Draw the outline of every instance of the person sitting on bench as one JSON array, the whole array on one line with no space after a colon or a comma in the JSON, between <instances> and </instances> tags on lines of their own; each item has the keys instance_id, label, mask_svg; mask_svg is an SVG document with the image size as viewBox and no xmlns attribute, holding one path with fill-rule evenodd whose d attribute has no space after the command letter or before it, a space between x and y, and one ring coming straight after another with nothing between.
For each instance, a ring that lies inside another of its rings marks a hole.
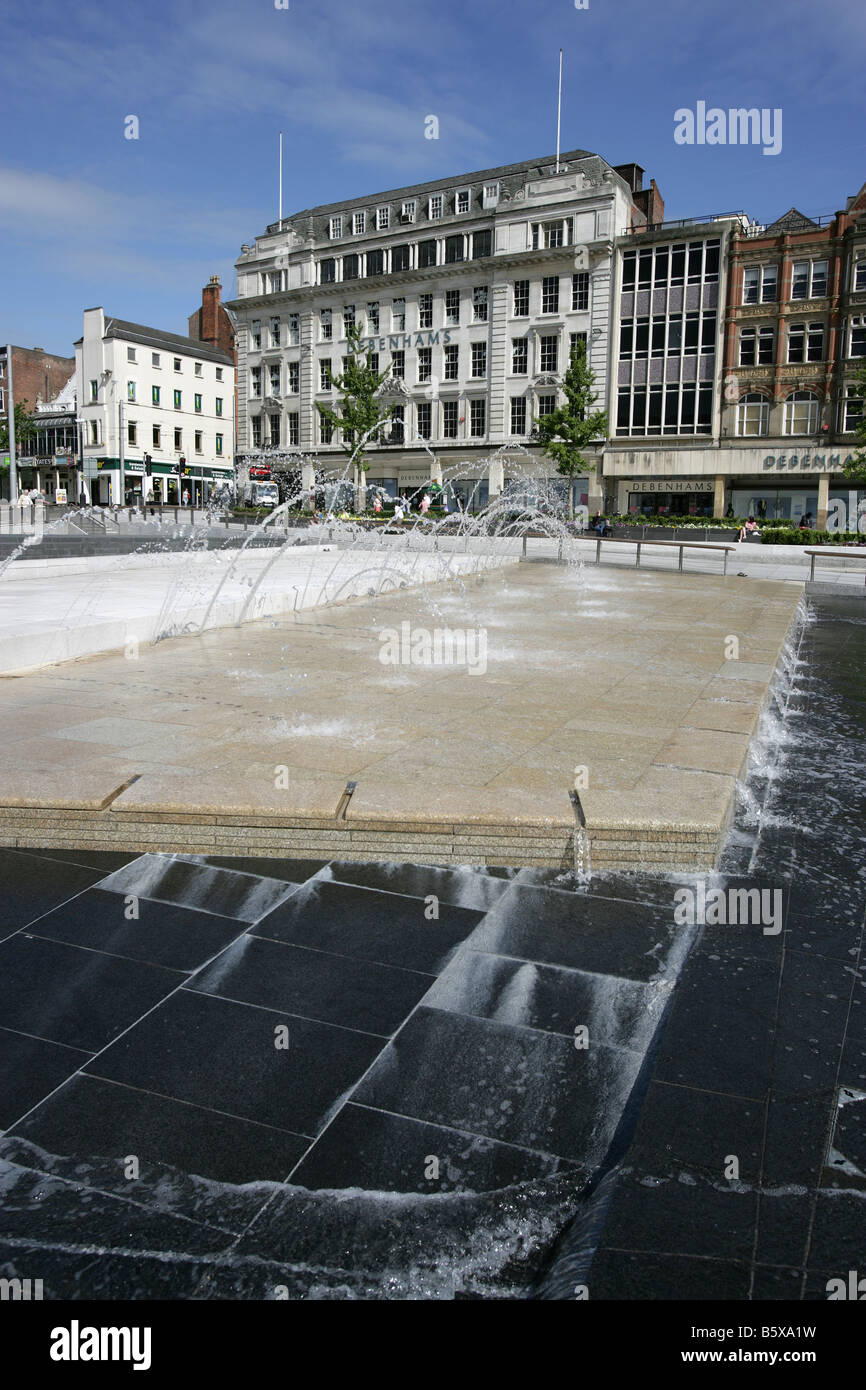
<instances>
[{"instance_id":1,"label":"person sitting on bench","mask_svg":"<svg viewBox=\"0 0 866 1390\"><path fill-rule=\"evenodd\" d=\"M757 525L753 516L749 516L747 521L740 530L738 537L740 542L751 536L760 534Z\"/></svg>"}]
</instances>

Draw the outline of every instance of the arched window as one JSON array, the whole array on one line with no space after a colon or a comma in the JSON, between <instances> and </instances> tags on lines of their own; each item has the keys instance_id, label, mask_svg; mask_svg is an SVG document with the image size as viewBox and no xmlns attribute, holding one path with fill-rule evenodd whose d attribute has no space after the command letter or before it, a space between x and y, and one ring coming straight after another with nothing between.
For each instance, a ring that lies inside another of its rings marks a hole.
<instances>
[{"instance_id":1,"label":"arched window","mask_svg":"<svg viewBox=\"0 0 866 1390\"><path fill-rule=\"evenodd\" d=\"M808 391L795 391L785 401L784 432L790 435L805 435L817 432L819 413L819 398L816 393Z\"/></svg>"},{"instance_id":2,"label":"arched window","mask_svg":"<svg viewBox=\"0 0 866 1390\"><path fill-rule=\"evenodd\" d=\"M758 393L748 393L741 396L738 403L737 416L737 434L741 436L758 436L767 434L769 427L769 402L766 397Z\"/></svg>"}]
</instances>

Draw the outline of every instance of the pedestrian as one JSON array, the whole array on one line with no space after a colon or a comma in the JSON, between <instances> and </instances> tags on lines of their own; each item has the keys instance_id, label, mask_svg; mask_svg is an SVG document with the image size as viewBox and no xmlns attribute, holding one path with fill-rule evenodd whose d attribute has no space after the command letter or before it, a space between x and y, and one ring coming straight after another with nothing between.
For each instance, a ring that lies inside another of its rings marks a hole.
<instances>
[{"instance_id":1,"label":"pedestrian","mask_svg":"<svg viewBox=\"0 0 866 1390\"><path fill-rule=\"evenodd\" d=\"M374 513L378 516L381 512L382 508L381 497L377 492L374 497L373 505Z\"/></svg>"},{"instance_id":2,"label":"pedestrian","mask_svg":"<svg viewBox=\"0 0 866 1390\"><path fill-rule=\"evenodd\" d=\"M760 533L754 517L750 515L747 521L740 530L737 540L741 542L747 538Z\"/></svg>"},{"instance_id":3,"label":"pedestrian","mask_svg":"<svg viewBox=\"0 0 866 1390\"><path fill-rule=\"evenodd\" d=\"M190 495L188 489L184 489L182 496L182 505L185 506L189 505Z\"/></svg>"},{"instance_id":4,"label":"pedestrian","mask_svg":"<svg viewBox=\"0 0 866 1390\"><path fill-rule=\"evenodd\" d=\"M403 500L402 498L396 502L394 510L394 521L400 523L404 521Z\"/></svg>"},{"instance_id":5,"label":"pedestrian","mask_svg":"<svg viewBox=\"0 0 866 1390\"><path fill-rule=\"evenodd\" d=\"M428 493L425 492L420 504L420 509L422 516L426 516L431 504L431 499Z\"/></svg>"}]
</instances>

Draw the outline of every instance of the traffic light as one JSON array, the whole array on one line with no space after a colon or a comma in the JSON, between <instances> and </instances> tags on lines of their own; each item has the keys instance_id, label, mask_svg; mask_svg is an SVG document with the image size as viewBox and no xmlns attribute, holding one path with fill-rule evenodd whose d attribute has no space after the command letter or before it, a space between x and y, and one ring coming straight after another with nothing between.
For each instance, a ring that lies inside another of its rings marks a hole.
<instances>
[{"instance_id":1,"label":"traffic light","mask_svg":"<svg viewBox=\"0 0 866 1390\"><path fill-rule=\"evenodd\" d=\"M152 476L153 469L152 468L152 456L146 453L144 456L144 464L146 476Z\"/></svg>"},{"instance_id":2,"label":"traffic light","mask_svg":"<svg viewBox=\"0 0 866 1390\"><path fill-rule=\"evenodd\" d=\"M176 467L177 474L180 476L186 472L186 461L185 456L181 456L178 461Z\"/></svg>"}]
</instances>

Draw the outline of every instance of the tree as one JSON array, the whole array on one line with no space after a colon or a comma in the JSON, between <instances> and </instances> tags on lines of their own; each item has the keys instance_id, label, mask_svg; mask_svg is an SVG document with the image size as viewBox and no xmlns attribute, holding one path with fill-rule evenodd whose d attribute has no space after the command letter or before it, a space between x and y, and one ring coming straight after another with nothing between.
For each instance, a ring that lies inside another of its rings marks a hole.
<instances>
[{"instance_id":1,"label":"tree","mask_svg":"<svg viewBox=\"0 0 866 1390\"><path fill-rule=\"evenodd\" d=\"M866 482L866 363L861 368L853 384L855 388L855 398L859 397L861 401L862 413L856 427L858 442L857 450L850 462L843 465L842 471L846 477L856 482Z\"/></svg>"},{"instance_id":2,"label":"tree","mask_svg":"<svg viewBox=\"0 0 866 1390\"><path fill-rule=\"evenodd\" d=\"M36 423L34 417L26 412L27 401L23 401L15 404L14 417L16 450L21 442L32 438L36 431ZM8 415L4 413L0 419L0 449L7 450L9 446Z\"/></svg>"},{"instance_id":3,"label":"tree","mask_svg":"<svg viewBox=\"0 0 866 1390\"><path fill-rule=\"evenodd\" d=\"M606 437L609 420L605 411L592 409L598 398L593 389L596 377L587 363L585 342L578 340L571 352L568 368L562 381L567 403L536 420L540 441L546 454L555 461L558 473L572 481L585 473L591 473L595 466L586 460L583 451L590 442ZM569 487L569 519L574 517L573 490Z\"/></svg>"},{"instance_id":4,"label":"tree","mask_svg":"<svg viewBox=\"0 0 866 1390\"><path fill-rule=\"evenodd\" d=\"M379 374L371 367L369 351L362 351L360 326L352 324L347 327L347 364L344 372L338 376L331 376L331 382L341 394L341 402L337 410L319 401L314 402L320 416L341 432L343 450L354 459L355 467L363 472L368 469L370 461L361 442L365 436L376 438L376 427L385 423L393 415L394 405L384 406L376 393L389 374L388 370Z\"/></svg>"}]
</instances>

